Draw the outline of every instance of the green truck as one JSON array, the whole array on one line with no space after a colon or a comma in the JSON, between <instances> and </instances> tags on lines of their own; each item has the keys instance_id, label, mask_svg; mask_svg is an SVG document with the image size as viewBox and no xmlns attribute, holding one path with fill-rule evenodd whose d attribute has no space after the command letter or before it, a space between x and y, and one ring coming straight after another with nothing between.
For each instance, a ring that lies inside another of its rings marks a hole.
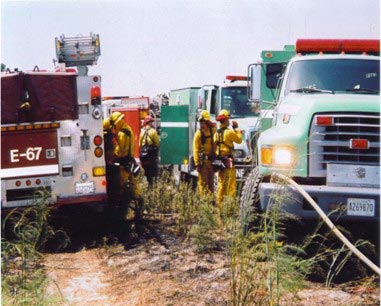
<instances>
[{"instance_id":1,"label":"green truck","mask_svg":"<svg viewBox=\"0 0 381 306\"><path fill-rule=\"evenodd\" d=\"M237 121L239 128L243 134L243 140L241 144L235 144L233 153L236 170L236 174L238 186L237 190L241 191L241 186L248 174L255 164L254 154L259 127L258 120L259 114L256 106L253 102L248 100L248 78L245 76L227 75L223 83L219 85L204 85L199 92L199 100L200 108L208 110L214 123L218 113L223 109L230 111L231 120Z\"/></svg>"},{"instance_id":2,"label":"green truck","mask_svg":"<svg viewBox=\"0 0 381 306\"><path fill-rule=\"evenodd\" d=\"M246 76L234 76L228 75L222 85L206 85L202 87L193 87L171 90L170 92L168 105L162 106L161 113L162 140L161 147L161 164L168 165L174 165L174 174L176 179L197 177L197 173L192 165L193 147L192 148L193 137L198 127L196 119L198 113L202 110L208 110L211 115L212 121L216 122L215 119L221 109L227 109L231 115L231 119L238 122L240 128L243 132L244 141L240 145L235 145L233 153L236 167L238 185L238 191L247 175L253 167L255 159L254 156L256 141L256 137L259 128L258 121L258 113L253 102L248 100L248 81Z\"/></svg>"},{"instance_id":3,"label":"green truck","mask_svg":"<svg viewBox=\"0 0 381 306\"><path fill-rule=\"evenodd\" d=\"M274 172L283 174L292 178L314 199L324 212L348 221L379 221L380 213L380 75L379 40L309 39L299 39L294 46L286 46L282 51L262 51L260 62L249 66L250 88L250 99L261 107L260 124L260 134L257 145L257 167L253 168L244 185L240 201L242 217L246 220L253 211L263 212L276 202L275 195L283 190L285 195L281 200L282 209L299 217L303 220L318 219L318 215L307 201L297 191L271 179Z\"/></svg>"},{"instance_id":4,"label":"green truck","mask_svg":"<svg viewBox=\"0 0 381 306\"><path fill-rule=\"evenodd\" d=\"M161 136L160 163L163 165L169 165L173 166L173 173L177 182L181 179L189 179L198 175L191 163L193 154L192 149L193 137L197 127L198 99L198 93L201 87L189 87L173 90L170 92L168 104L161 107Z\"/></svg>"}]
</instances>

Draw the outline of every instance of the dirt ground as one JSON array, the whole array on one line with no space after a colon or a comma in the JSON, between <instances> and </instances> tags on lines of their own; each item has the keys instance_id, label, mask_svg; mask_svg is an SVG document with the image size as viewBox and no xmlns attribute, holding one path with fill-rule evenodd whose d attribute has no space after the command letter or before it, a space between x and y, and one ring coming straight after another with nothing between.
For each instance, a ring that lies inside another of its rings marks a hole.
<instances>
[{"instance_id":1,"label":"dirt ground","mask_svg":"<svg viewBox=\"0 0 381 306\"><path fill-rule=\"evenodd\" d=\"M164 225L163 230L159 233L160 239L153 238L142 241L127 250L119 243L111 245L102 245L98 247L87 248L83 246L80 250L68 253L52 253L44 255L44 265L48 275L49 282L47 294L54 305L171 305L229 305L230 270L226 255L222 250L207 254L198 255L189 241L181 240L170 231L166 231ZM380 294L374 283L370 285L339 285L330 289L326 289L323 284L309 282L307 288L300 291L294 296L290 295L282 297L281 305L302 305L306 306L323 305L380 305Z\"/></svg>"}]
</instances>

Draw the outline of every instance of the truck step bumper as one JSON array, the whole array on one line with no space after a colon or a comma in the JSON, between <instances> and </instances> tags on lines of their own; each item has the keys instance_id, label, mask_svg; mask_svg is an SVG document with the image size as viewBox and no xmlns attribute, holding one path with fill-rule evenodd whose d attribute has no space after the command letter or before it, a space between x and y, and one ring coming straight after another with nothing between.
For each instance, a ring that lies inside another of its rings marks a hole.
<instances>
[{"instance_id":1,"label":"truck step bumper","mask_svg":"<svg viewBox=\"0 0 381 306\"><path fill-rule=\"evenodd\" d=\"M340 216L340 220L351 221L362 221L379 222L380 212L380 190L376 188L335 187L328 186L300 185L314 200L326 214L330 215L335 219ZM308 202L297 190L293 188L272 183L262 183L259 188L261 210L264 210L274 205L280 205L282 210L295 215L303 219L319 219L319 215Z\"/></svg>"}]
</instances>

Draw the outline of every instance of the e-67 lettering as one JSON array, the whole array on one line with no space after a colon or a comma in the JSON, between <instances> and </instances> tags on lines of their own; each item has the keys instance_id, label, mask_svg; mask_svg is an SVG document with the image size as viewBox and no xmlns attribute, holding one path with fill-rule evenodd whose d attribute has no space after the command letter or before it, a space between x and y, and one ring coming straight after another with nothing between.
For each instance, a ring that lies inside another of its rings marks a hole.
<instances>
[{"instance_id":1,"label":"e-67 lettering","mask_svg":"<svg viewBox=\"0 0 381 306\"><path fill-rule=\"evenodd\" d=\"M28 147L25 152L20 152L18 149L10 150L10 158L12 163L15 163L20 161L20 158L25 158L30 161L37 160L39 160L41 151L42 151L42 147Z\"/></svg>"}]
</instances>

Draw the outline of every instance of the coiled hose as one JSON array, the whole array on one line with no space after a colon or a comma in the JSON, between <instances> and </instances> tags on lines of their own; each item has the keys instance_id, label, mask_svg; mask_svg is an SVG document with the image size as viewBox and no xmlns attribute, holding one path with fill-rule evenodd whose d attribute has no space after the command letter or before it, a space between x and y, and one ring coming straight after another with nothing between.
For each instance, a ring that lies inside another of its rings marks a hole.
<instances>
[{"instance_id":1,"label":"coiled hose","mask_svg":"<svg viewBox=\"0 0 381 306\"><path fill-rule=\"evenodd\" d=\"M295 181L288 177L282 174L278 173L273 173L273 176L275 176L281 180L284 181L295 188L299 192L300 192L303 196L312 206L323 220L339 239L362 261L370 268L379 275L381 275L381 271L379 267L378 267L371 261L359 250L341 233L328 217L317 204Z\"/></svg>"}]
</instances>

